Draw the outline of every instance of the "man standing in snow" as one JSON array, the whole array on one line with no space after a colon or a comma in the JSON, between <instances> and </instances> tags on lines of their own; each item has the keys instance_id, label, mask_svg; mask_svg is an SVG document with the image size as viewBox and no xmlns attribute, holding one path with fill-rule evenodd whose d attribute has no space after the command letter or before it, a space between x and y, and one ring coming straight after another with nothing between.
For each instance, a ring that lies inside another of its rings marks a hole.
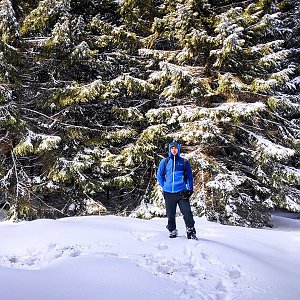
<instances>
[{"instance_id":1,"label":"man standing in snow","mask_svg":"<svg viewBox=\"0 0 300 300\"><path fill-rule=\"evenodd\" d=\"M159 184L162 188L165 201L166 211L168 222L167 228L170 233L170 238L174 238L178 236L178 232L176 228L176 209L178 204L186 226L187 234L188 239L197 239L194 224L195 224L189 201L189 199L193 192L193 176L190 163L185 159L180 156L180 146L176 141L169 144L168 151L168 157L161 160L157 173L157 179Z\"/></svg>"}]
</instances>

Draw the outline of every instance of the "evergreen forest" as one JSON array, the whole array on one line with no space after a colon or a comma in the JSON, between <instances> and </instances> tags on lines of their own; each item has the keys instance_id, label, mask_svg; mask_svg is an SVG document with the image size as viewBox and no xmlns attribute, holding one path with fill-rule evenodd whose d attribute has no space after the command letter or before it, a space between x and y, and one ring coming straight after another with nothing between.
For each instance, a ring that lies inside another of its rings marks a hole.
<instances>
[{"instance_id":1,"label":"evergreen forest","mask_svg":"<svg viewBox=\"0 0 300 300\"><path fill-rule=\"evenodd\" d=\"M300 213L300 8L297 0L107 0L0 0L0 210L5 212L7 219L26 220L96 214L114 214L144 218L165 216L163 197L156 180L156 170L161 159L167 155L167 146L172 141L178 141L182 146L181 152L191 163L194 176L194 192L190 200L195 214L223 224L254 227L270 226L270 211L279 209Z\"/></svg>"}]
</instances>

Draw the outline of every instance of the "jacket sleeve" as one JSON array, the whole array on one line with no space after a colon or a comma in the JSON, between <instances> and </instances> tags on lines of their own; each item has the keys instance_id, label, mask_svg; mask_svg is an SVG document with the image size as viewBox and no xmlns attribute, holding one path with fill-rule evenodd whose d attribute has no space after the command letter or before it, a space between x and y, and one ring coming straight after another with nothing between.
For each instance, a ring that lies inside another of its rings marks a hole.
<instances>
[{"instance_id":1,"label":"jacket sleeve","mask_svg":"<svg viewBox=\"0 0 300 300\"><path fill-rule=\"evenodd\" d=\"M193 175L191 166L188 160L187 163L186 168L187 184L187 189L193 191Z\"/></svg>"},{"instance_id":2,"label":"jacket sleeve","mask_svg":"<svg viewBox=\"0 0 300 300\"><path fill-rule=\"evenodd\" d=\"M162 175L163 175L165 161L165 157L164 159L162 159L158 167L157 174L156 176L159 184L163 189L164 183L164 179Z\"/></svg>"}]
</instances>

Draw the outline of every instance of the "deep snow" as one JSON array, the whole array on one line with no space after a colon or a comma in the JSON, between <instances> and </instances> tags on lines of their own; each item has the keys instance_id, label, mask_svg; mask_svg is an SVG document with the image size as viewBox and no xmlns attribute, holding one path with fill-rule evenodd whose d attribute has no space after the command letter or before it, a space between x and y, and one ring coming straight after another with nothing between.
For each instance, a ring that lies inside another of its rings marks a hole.
<instances>
[{"instance_id":1,"label":"deep snow","mask_svg":"<svg viewBox=\"0 0 300 300\"><path fill-rule=\"evenodd\" d=\"M175 239L170 239L165 228L166 219L160 218L145 220L112 216L92 216L14 223L8 221L0 222L0 300L96 300L125 299L135 300L201 299L254 299L264 299L295 300L300 298L300 220L279 216L272 216L273 228L258 229L226 226L210 222L203 218L195 218L199 241L187 240L184 234L184 224L181 217L176 218L180 236Z\"/></svg>"}]
</instances>

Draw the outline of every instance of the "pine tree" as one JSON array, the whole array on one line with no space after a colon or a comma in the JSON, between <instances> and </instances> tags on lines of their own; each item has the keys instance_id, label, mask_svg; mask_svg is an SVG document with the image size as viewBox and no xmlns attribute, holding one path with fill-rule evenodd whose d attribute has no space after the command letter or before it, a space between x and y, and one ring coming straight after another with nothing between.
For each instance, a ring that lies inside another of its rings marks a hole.
<instances>
[{"instance_id":1,"label":"pine tree","mask_svg":"<svg viewBox=\"0 0 300 300\"><path fill-rule=\"evenodd\" d=\"M19 31L14 9L11 1L9 0L1 0L0 3L0 30L1 40L4 42L9 43L13 42L19 38Z\"/></svg>"},{"instance_id":2,"label":"pine tree","mask_svg":"<svg viewBox=\"0 0 300 300\"><path fill-rule=\"evenodd\" d=\"M226 224L235 224L251 226L268 225L270 207L280 207L277 195L280 188L288 182L272 175L282 169L284 164L289 165L290 178L289 185L297 186L297 174L293 161L300 155L295 144L296 136L289 126L282 126L281 115L273 111L273 96L295 75L295 68L289 61L290 50L284 48L284 38L276 39L284 28L279 8L271 1L252 3L219 3L219 7L205 3L196 14L193 1L172 2L162 19L155 21L156 28L169 28L165 31L158 32L153 35L157 41L164 35L175 48L143 50L144 54L156 60L160 69L150 76L151 83L160 91L161 99L165 101L166 109L159 108L148 113L150 122L160 124L165 121L169 127L169 137L181 140L193 150L193 160L197 170L202 170L196 181L196 185L201 185L201 181L206 180L206 184L193 199L196 210L207 215L209 219L216 220ZM170 35L168 30L185 20L190 20L195 16L193 28L182 25ZM297 208L296 194L290 197ZM263 174L270 178L269 182L264 181ZM148 47L156 47L152 39ZM183 17L187 10L190 17ZM165 59L168 63L158 62ZM186 106L177 106L183 102ZM279 185L274 190L275 182ZM187 107L188 100L192 105ZM205 109L198 106L209 106ZM255 171L260 170L260 174Z\"/></svg>"},{"instance_id":3,"label":"pine tree","mask_svg":"<svg viewBox=\"0 0 300 300\"><path fill-rule=\"evenodd\" d=\"M269 208L283 208L299 212L299 121L299 82L298 19L293 17L299 12L296 1L256 1L170 0L156 1L69 0L44 1L0 1L7 17L0 21L1 40L0 45L1 64L0 73L0 135L1 142L0 187L0 206L9 209L8 217L25 219L109 212L150 218L165 215L162 196L156 182L155 174L158 162L165 155L167 144L174 139L183 144L183 151L192 164L195 177L195 192L191 200L195 213L226 224L258 227L270 224Z\"/></svg>"}]
</instances>

